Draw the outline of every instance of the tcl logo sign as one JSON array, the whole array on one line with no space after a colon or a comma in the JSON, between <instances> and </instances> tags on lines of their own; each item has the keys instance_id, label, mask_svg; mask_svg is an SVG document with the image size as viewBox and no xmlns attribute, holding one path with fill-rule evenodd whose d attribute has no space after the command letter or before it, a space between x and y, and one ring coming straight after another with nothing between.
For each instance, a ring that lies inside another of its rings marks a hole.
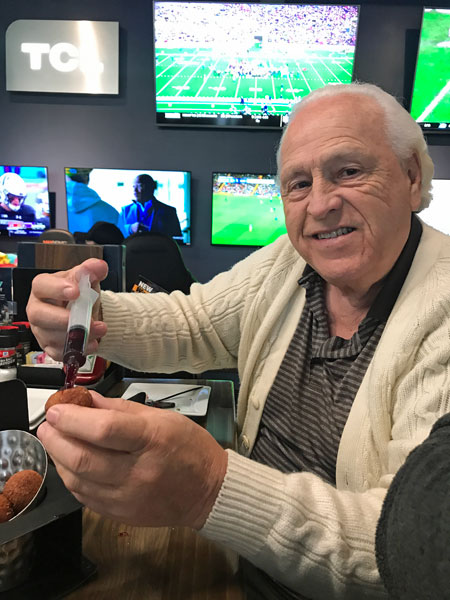
<instances>
[{"instance_id":1,"label":"tcl logo sign","mask_svg":"<svg viewBox=\"0 0 450 600\"><path fill-rule=\"evenodd\" d=\"M59 42L53 46L45 43L27 43L25 42L21 44L21 52L29 55L30 63L30 70L41 70L43 63L43 56L48 55L48 60L51 67L60 72L71 72L79 68L83 73L93 72L102 73L104 70L104 63L97 61L94 63L88 54L70 43Z\"/></svg>"},{"instance_id":2,"label":"tcl logo sign","mask_svg":"<svg viewBox=\"0 0 450 600\"><path fill-rule=\"evenodd\" d=\"M106 94L118 94L119 23L115 22L38 20L17 20L10 25L6 33L6 89L10 91L25 91Z\"/></svg>"}]
</instances>

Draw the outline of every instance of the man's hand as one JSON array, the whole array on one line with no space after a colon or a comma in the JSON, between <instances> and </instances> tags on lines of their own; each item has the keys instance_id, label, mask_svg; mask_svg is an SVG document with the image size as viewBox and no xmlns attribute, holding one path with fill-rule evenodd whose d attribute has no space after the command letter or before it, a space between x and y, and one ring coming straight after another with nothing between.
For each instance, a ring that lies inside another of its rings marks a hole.
<instances>
[{"instance_id":1,"label":"man's hand","mask_svg":"<svg viewBox=\"0 0 450 600\"><path fill-rule=\"evenodd\" d=\"M33 280L31 292L27 306L27 313L31 328L41 348L56 360L61 360L68 323L69 313L67 306L68 302L76 299L79 295L79 287L78 282L81 274L87 272L90 276L91 287L98 292L100 291L100 283L108 274L108 265L102 260L92 258L67 271L62 271L54 274L44 273L37 276ZM86 349L86 353L95 353L98 347L98 340L106 334L106 324L100 321L100 299L93 307L89 341Z\"/></svg>"},{"instance_id":2,"label":"man's hand","mask_svg":"<svg viewBox=\"0 0 450 600\"><path fill-rule=\"evenodd\" d=\"M66 404L52 406L47 413L47 421L38 428L38 436L45 446L66 486L80 502L99 513L128 524L144 526L187 526L199 529L203 526L220 490L227 468L227 454L207 431L186 417L174 412L145 406L121 399L104 397L91 391L95 409Z\"/></svg>"}]
</instances>

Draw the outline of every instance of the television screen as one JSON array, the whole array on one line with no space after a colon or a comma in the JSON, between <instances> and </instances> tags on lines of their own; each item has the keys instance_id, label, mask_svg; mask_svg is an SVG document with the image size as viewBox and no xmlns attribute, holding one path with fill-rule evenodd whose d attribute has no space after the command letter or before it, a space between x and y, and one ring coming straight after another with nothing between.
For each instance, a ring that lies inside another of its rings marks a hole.
<instances>
[{"instance_id":1,"label":"television screen","mask_svg":"<svg viewBox=\"0 0 450 600\"><path fill-rule=\"evenodd\" d=\"M286 122L293 104L314 89L330 84L349 83L352 79L359 10L359 6L205 2L177 2L155 1L154 6L154 29L156 120L159 125L191 125L195 126L281 128Z\"/></svg>"},{"instance_id":2,"label":"television screen","mask_svg":"<svg viewBox=\"0 0 450 600\"><path fill-rule=\"evenodd\" d=\"M282 200L279 191L274 175L266 174L232 173L221 173L215 172L213 176L211 244L216 245L257 246L267 245L286 232Z\"/></svg>"},{"instance_id":3,"label":"television screen","mask_svg":"<svg viewBox=\"0 0 450 600\"><path fill-rule=\"evenodd\" d=\"M0 235L14 237L37 237L46 229L50 227L50 212L47 167L23 166L0 166Z\"/></svg>"},{"instance_id":4,"label":"television screen","mask_svg":"<svg viewBox=\"0 0 450 600\"><path fill-rule=\"evenodd\" d=\"M410 113L425 132L449 132L450 128L450 9L430 8L424 8L419 43L415 76L412 93Z\"/></svg>"},{"instance_id":5,"label":"television screen","mask_svg":"<svg viewBox=\"0 0 450 600\"><path fill-rule=\"evenodd\" d=\"M429 207L418 213L421 219L436 229L450 235L450 179L434 179L432 183L433 197Z\"/></svg>"},{"instance_id":6,"label":"television screen","mask_svg":"<svg viewBox=\"0 0 450 600\"><path fill-rule=\"evenodd\" d=\"M190 244L190 172L181 171L120 169L100 168L81 168L67 167L65 171L68 226L69 232L88 232L95 222L104 221L112 223L120 228L125 238L138 231L152 231L169 235L182 244Z\"/></svg>"}]
</instances>

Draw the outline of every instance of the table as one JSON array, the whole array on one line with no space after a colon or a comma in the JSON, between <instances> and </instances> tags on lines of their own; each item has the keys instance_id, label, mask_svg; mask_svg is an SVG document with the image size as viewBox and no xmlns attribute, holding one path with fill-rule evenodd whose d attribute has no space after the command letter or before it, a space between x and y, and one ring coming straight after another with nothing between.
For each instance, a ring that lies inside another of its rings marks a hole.
<instances>
[{"instance_id":1,"label":"table","mask_svg":"<svg viewBox=\"0 0 450 600\"><path fill-rule=\"evenodd\" d=\"M69 595L67 600L176 600L180 599L199 600L244 600L244 596L236 570L237 561L234 555L187 528L143 528L123 525L100 516L84 508L83 523L83 553L98 566L97 577Z\"/></svg>"},{"instance_id":2,"label":"table","mask_svg":"<svg viewBox=\"0 0 450 600\"><path fill-rule=\"evenodd\" d=\"M237 600L244 600L245 596L237 573L237 557L231 552L205 539L189 528L149 528L124 525L101 516L84 508L83 519L83 554L98 566L98 576L66 597L70 600ZM233 383L229 381L202 380L196 379L174 380L154 379L155 382L187 383L212 386L207 416L202 423L225 447L233 447L235 438ZM109 396L120 396L129 384L140 379L125 379L110 388Z\"/></svg>"}]
</instances>

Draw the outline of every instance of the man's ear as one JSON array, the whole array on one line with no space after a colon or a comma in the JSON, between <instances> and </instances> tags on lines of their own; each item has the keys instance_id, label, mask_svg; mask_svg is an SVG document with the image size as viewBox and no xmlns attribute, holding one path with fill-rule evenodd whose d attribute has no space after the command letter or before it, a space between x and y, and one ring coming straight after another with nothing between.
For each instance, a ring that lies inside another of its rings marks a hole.
<instances>
[{"instance_id":1,"label":"man's ear","mask_svg":"<svg viewBox=\"0 0 450 600\"><path fill-rule=\"evenodd\" d=\"M412 211L418 211L421 202L422 182L422 173L420 161L417 153L414 153L407 161L406 166L406 170L410 183L410 203Z\"/></svg>"}]
</instances>

